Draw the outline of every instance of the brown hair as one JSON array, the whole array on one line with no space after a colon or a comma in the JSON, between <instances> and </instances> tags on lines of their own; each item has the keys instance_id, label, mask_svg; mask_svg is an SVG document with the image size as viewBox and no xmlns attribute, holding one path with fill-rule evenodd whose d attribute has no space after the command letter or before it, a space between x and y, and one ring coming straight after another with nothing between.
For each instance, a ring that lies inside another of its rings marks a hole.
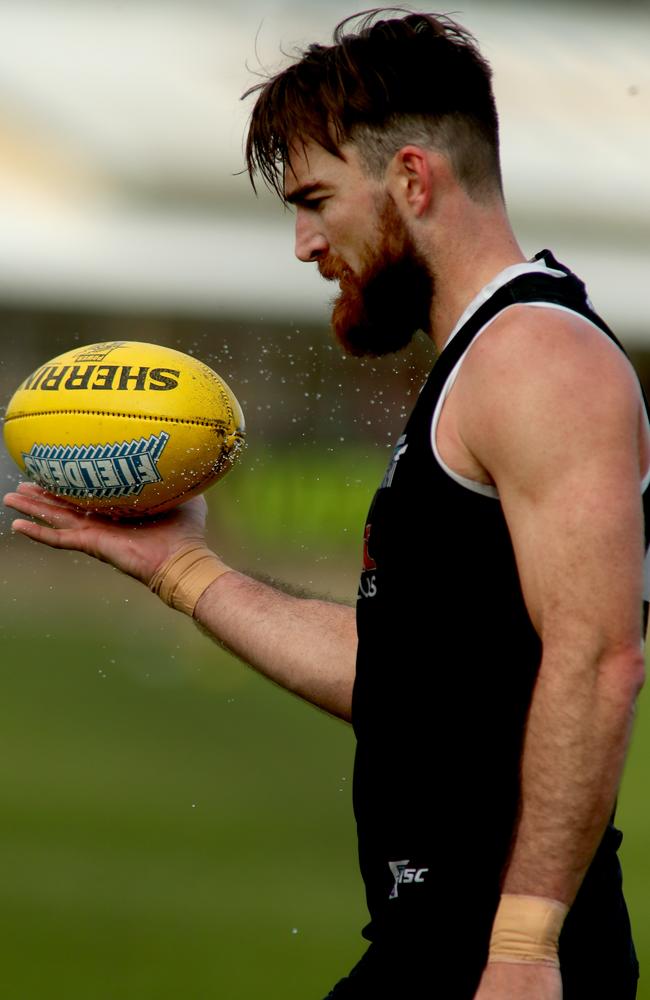
<instances>
[{"instance_id":1,"label":"brown hair","mask_svg":"<svg viewBox=\"0 0 650 1000\"><path fill-rule=\"evenodd\" d=\"M472 197L479 199L501 191L497 113L491 86L491 70L470 32L445 15L410 13L385 20L384 16L398 8L383 8L348 17L335 28L332 46L310 45L291 66L247 90L243 97L258 93L247 133L246 164L252 183L257 172L283 198L283 179L291 145L313 140L338 157L342 143L354 142L369 173L380 178L393 155L407 143L432 147L447 155L458 179ZM361 18L355 30L348 33L352 21Z\"/></svg>"}]
</instances>

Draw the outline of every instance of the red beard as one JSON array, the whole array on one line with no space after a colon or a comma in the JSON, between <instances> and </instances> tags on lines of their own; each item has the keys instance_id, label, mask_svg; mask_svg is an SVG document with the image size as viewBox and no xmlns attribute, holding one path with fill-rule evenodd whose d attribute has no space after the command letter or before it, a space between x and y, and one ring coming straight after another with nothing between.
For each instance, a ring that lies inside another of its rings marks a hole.
<instances>
[{"instance_id":1,"label":"red beard","mask_svg":"<svg viewBox=\"0 0 650 1000\"><path fill-rule=\"evenodd\" d=\"M434 288L433 277L426 263L416 249L392 200L387 198L380 216L380 225L376 251L367 251L361 272L358 276L338 258L329 256L318 263L319 272L327 280L338 280L340 291L334 302L331 320L336 338L345 351L356 356L379 356L406 348L418 329L428 330L430 309Z\"/></svg>"}]
</instances>

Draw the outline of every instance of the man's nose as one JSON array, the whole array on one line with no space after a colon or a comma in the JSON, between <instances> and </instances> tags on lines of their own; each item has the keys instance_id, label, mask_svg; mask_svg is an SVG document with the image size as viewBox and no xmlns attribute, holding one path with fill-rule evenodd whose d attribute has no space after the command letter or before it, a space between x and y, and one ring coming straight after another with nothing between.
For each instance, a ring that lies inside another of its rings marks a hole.
<instances>
[{"instance_id":1,"label":"man's nose","mask_svg":"<svg viewBox=\"0 0 650 1000\"><path fill-rule=\"evenodd\" d=\"M295 228L295 254L298 259L304 262L311 262L319 260L328 253L328 242L314 221L308 217L309 213L304 213L298 207Z\"/></svg>"}]
</instances>

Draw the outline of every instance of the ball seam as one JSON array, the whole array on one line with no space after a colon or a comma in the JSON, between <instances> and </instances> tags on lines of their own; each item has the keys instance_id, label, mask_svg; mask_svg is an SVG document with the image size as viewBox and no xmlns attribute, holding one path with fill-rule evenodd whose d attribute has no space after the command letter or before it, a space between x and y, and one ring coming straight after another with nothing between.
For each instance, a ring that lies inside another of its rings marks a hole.
<instances>
[{"instance_id":1,"label":"ball seam","mask_svg":"<svg viewBox=\"0 0 650 1000\"><path fill-rule=\"evenodd\" d=\"M4 420L5 424L15 420L56 416L85 415L115 417L129 419L193 425L218 428L227 430L229 425L226 421L218 419L184 418L156 415L143 414L139 413L133 414L113 411L95 410L67 409L65 410L39 411L34 413L21 413L5 416Z\"/></svg>"}]
</instances>

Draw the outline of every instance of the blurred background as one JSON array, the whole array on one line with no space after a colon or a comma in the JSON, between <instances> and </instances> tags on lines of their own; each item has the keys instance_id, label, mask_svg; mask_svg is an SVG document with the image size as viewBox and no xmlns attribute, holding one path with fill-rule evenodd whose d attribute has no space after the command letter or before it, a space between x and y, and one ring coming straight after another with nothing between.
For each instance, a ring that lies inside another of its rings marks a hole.
<instances>
[{"instance_id":1,"label":"blurred background","mask_svg":"<svg viewBox=\"0 0 650 1000\"><path fill-rule=\"evenodd\" d=\"M423 339L405 354L376 363L345 359L331 341L327 324L329 287L292 256L292 215L263 189L255 197L243 169L242 139L251 104L238 99L263 70L280 69L297 45L328 39L335 23L356 8L339 2L180 0L2 0L0 21L0 408L35 366L78 344L120 339L160 342L197 355L228 379L247 415L249 446L237 470L210 494L212 535L227 561L351 602L355 596L363 520L375 485L434 354ZM348 729L255 677L132 581L86 558L42 549L11 535L5 513L0 515L0 734L0 989L10 1000L115 1000L320 998L361 954L365 908L356 862L350 789L353 743ZM650 338L645 291L650 277L650 64L647 57L650 23L648 3L591 3L464 3L454 15L475 33L492 65L501 118L505 185L514 225L527 254L547 246L587 280L595 306L623 339L647 385L650 381ZM650 738L643 698L619 810L627 888L642 963L650 971L650 808L646 794ZM0 483L9 489L18 473L1 451Z\"/></svg>"}]
</instances>

